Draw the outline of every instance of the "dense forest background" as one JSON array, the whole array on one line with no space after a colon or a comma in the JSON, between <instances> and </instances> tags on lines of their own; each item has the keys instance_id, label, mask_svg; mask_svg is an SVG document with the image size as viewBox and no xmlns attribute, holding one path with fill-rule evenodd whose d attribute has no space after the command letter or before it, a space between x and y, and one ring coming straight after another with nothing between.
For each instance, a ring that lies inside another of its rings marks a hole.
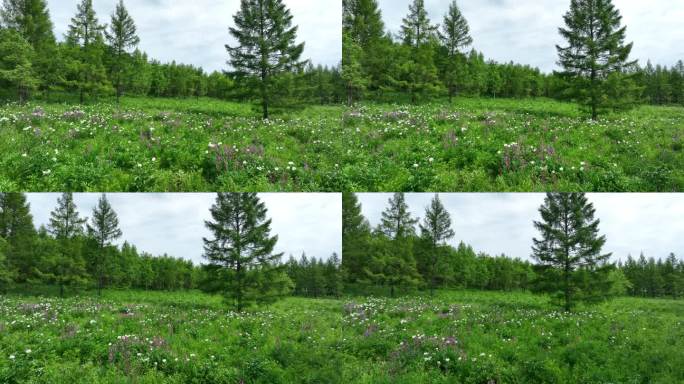
<instances>
[{"instance_id":1,"label":"dense forest background","mask_svg":"<svg viewBox=\"0 0 684 384\"><path fill-rule=\"evenodd\" d=\"M20 193L0 193L0 290L34 292L43 289L68 293L100 288L132 288L146 290L170 290L201 289L209 281L206 267L184 259L165 255L155 256L140 250L126 241L119 247L111 243L123 235L118 233L118 218L109 227L97 219L107 215L116 218L116 214L103 197L90 218L81 217L70 194L64 193L51 215L50 225L36 228L25 195ZM504 255L490 255L477 251L461 241L456 247L445 243L436 245L416 229L417 220L403 211L399 237L388 228L389 222L373 229L361 213L361 207L355 194L343 194L343 252L341 256L313 257L304 254L276 264L292 281L291 294L310 297L338 297L346 294L375 295L397 295L435 288L468 289L502 291L536 291L539 275L534 263ZM684 293L684 263L673 254L658 259L641 254L637 259L630 256L616 264L611 276L613 295L680 298ZM114 234L103 238L97 233Z\"/></svg>"},{"instance_id":2,"label":"dense forest background","mask_svg":"<svg viewBox=\"0 0 684 384\"><path fill-rule=\"evenodd\" d=\"M434 215L433 206L427 209L423 221L411 216L401 194L396 194L389 202L381 223L374 229L362 214L361 206L355 194L343 194L343 237L342 272L346 288L349 292L362 293L395 294L429 289L433 284L434 288L469 289L503 291L541 291L543 283L538 265L530 261L503 255L489 255L475 250L470 246L462 242L455 246L442 242L434 243L427 227ZM644 297L681 297L684 293L684 263L673 254L658 259L642 255L638 258L627 257L625 262L617 261L607 277L611 284L609 295L628 295ZM446 213L442 228L450 228L450 219ZM451 237L447 230L441 240Z\"/></svg>"},{"instance_id":3,"label":"dense forest background","mask_svg":"<svg viewBox=\"0 0 684 384\"><path fill-rule=\"evenodd\" d=\"M453 95L517 98L536 97L547 97L562 100L571 100L574 96L570 91L570 80L560 72L545 73L528 65L511 62L501 63L489 60L475 48L478 44L470 36L467 21L455 4L444 10L444 18L439 24L429 19L422 0L413 1L400 32L395 34L387 30L376 0L343 0L343 62L348 100L372 100L390 102L401 100L423 101ZM648 63L625 66L624 75L633 81L632 87L638 91L638 101L659 105L675 104L684 106L684 62L680 60L670 65ZM418 37L411 29L421 31Z\"/></svg>"},{"instance_id":4,"label":"dense forest background","mask_svg":"<svg viewBox=\"0 0 684 384\"><path fill-rule=\"evenodd\" d=\"M71 101L92 102L116 95L184 98L204 96L233 101L254 101L256 96L253 85L237 72L229 69L219 72L206 73L202 68L175 62L163 63L150 57L138 48L139 41L133 17L126 11L123 1L119 3L108 24L101 24L92 6L92 0L82 0L70 26L70 32L61 39L56 38L53 25L45 0L12 0L4 2L0 11L0 98L12 100L34 98L50 101ZM338 103L343 100L344 94L339 66L331 68L305 61L303 65L278 75L270 84L278 102L289 105Z\"/></svg>"}]
</instances>

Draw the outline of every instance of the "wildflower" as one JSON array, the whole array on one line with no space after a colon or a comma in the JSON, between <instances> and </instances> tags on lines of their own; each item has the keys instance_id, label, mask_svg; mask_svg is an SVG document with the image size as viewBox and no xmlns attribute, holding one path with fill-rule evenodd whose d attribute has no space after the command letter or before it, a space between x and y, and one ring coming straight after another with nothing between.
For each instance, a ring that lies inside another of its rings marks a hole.
<instances>
[{"instance_id":1,"label":"wildflower","mask_svg":"<svg viewBox=\"0 0 684 384\"><path fill-rule=\"evenodd\" d=\"M44 173L42 174L46 176L50 174L51 174L51 170L49 169L47 170L45 170L41 173Z\"/></svg>"},{"instance_id":2,"label":"wildflower","mask_svg":"<svg viewBox=\"0 0 684 384\"><path fill-rule=\"evenodd\" d=\"M12 353L9 357L10 360L14 360L15 359L15 355L13 354Z\"/></svg>"},{"instance_id":3,"label":"wildflower","mask_svg":"<svg viewBox=\"0 0 684 384\"><path fill-rule=\"evenodd\" d=\"M31 354L32 350L29 348L30 349L26 349L25 352L27 354Z\"/></svg>"},{"instance_id":4,"label":"wildflower","mask_svg":"<svg viewBox=\"0 0 684 384\"><path fill-rule=\"evenodd\" d=\"M429 160L430 163L434 162L434 158L430 157Z\"/></svg>"},{"instance_id":5,"label":"wildflower","mask_svg":"<svg viewBox=\"0 0 684 384\"><path fill-rule=\"evenodd\" d=\"M413 166L414 168L418 168L420 166L416 163L414 163Z\"/></svg>"},{"instance_id":6,"label":"wildflower","mask_svg":"<svg viewBox=\"0 0 684 384\"><path fill-rule=\"evenodd\" d=\"M25 158L29 156L28 155L27 153L23 153L22 156L23 157Z\"/></svg>"},{"instance_id":7,"label":"wildflower","mask_svg":"<svg viewBox=\"0 0 684 384\"><path fill-rule=\"evenodd\" d=\"M156 162L157 158L156 160L156 157L153 157L152 160L152 162Z\"/></svg>"},{"instance_id":8,"label":"wildflower","mask_svg":"<svg viewBox=\"0 0 684 384\"><path fill-rule=\"evenodd\" d=\"M96 324L96 320L92 319L91 319L89 323L92 325Z\"/></svg>"}]
</instances>

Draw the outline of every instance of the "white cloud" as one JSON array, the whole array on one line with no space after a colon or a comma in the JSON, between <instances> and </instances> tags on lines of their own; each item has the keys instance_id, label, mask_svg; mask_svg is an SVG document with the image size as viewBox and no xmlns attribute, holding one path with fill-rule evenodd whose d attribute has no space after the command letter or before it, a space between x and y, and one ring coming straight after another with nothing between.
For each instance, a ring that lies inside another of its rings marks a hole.
<instances>
[{"instance_id":1,"label":"white cloud","mask_svg":"<svg viewBox=\"0 0 684 384\"><path fill-rule=\"evenodd\" d=\"M140 251L145 251L157 255L166 254L191 260L196 263L202 262L203 237L211 237L203 222L210 219L209 209L215 200L216 194L195 193L189 194L156 194L152 193L122 194L106 194L112 206L117 213L123 234L120 244L125 240L137 246ZM275 252L285 252L284 261L291 254L297 258L304 252L309 256L326 259L334 252L341 253L341 196L337 194L309 193L285 193L281 194L258 194L268 209L268 215L272 220L272 233L280 236ZM59 194L49 193L33 193L27 194L36 227L49 222L50 213L55 207ZM90 216L101 194L73 194L81 216Z\"/></svg>"},{"instance_id":2,"label":"white cloud","mask_svg":"<svg viewBox=\"0 0 684 384\"><path fill-rule=\"evenodd\" d=\"M126 0L125 4L136 23L141 41L140 48L150 56L163 62L173 61L200 66L208 71L227 69L226 62L228 58L224 45L232 42L227 28L233 24L233 16L239 8L240 0L198 0L190 1L168 0ZM285 0L285 4L289 7L293 16L293 23L299 25L298 42L305 42L304 58L311 59L313 63L331 66L337 65L341 59L341 0ZM57 37L61 39L66 32L80 0L48 0L48 4L54 24ZM93 3L100 23L109 23L110 17L118 0L98 0Z\"/></svg>"},{"instance_id":3,"label":"white cloud","mask_svg":"<svg viewBox=\"0 0 684 384\"><path fill-rule=\"evenodd\" d=\"M648 256L665 257L672 251L684 260L684 239L681 235L684 231L684 194L587 194L589 200L594 203L597 212L596 216L601 220L600 232L608 237L604 251L613 253L613 260L624 259L629 255L638 256L642 251ZM505 254L509 256L530 259L532 240L538 233L533 226L533 221L539 220L538 208L543 203L544 194L445 194L439 196L451 215L456 236L452 243L464 242L473 246L476 251L482 251L492 255ZM381 213L386 207L391 194L360 194L359 199L362 204L363 212L373 226L379 223ZM422 218L434 194L406 194L406 198L413 216Z\"/></svg>"},{"instance_id":4,"label":"white cloud","mask_svg":"<svg viewBox=\"0 0 684 384\"><path fill-rule=\"evenodd\" d=\"M475 48L483 52L486 58L502 62L512 61L523 64L528 64L549 72L556 68L557 54L555 46L564 43L557 30L563 25L563 15L568 11L570 2L566 0L459 0L458 4L470 25ZM639 1L628 0L613 0L623 17L623 25L627 25L627 42L634 42L632 57L640 60L643 65L649 58L655 63L674 65L677 60L684 59L684 29L681 24L684 19L684 2L665 0ZM408 5L412 0L378 0L387 28L394 33L398 32L403 18L408 12ZM441 23L451 0L424 0L433 24Z\"/></svg>"}]
</instances>

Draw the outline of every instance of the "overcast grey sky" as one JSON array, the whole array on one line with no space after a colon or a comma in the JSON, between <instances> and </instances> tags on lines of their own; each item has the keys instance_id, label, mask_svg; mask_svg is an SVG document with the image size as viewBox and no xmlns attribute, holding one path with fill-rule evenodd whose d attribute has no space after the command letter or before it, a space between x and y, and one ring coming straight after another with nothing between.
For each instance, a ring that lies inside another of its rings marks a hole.
<instances>
[{"instance_id":1,"label":"overcast grey sky","mask_svg":"<svg viewBox=\"0 0 684 384\"><path fill-rule=\"evenodd\" d=\"M604 251L613 252L613 260L625 259L629 253L636 257L643 251L647 256L665 257L672 251L681 259L684 255L684 194L587 194L597 211L596 216L601 220L600 231L608 237ZM512 194L440 194L440 198L451 215L456 236L451 243L456 244L462 241L473 246L476 252L482 251L492 255L504 254L529 260L533 237L539 236L532 222L540 219L538 208L543 202L545 194ZM360 194L359 199L363 207L363 213L374 227L379 223L382 212L386 207L391 194ZM406 194L406 198L414 217L422 217L434 194Z\"/></svg>"},{"instance_id":2,"label":"overcast grey sky","mask_svg":"<svg viewBox=\"0 0 684 384\"><path fill-rule=\"evenodd\" d=\"M224 45L233 41L228 32L229 25L233 25L233 16L239 8L240 0L124 0L126 6L136 23L141 41L140 48L154 58L164 62L175 60L180 63L191 64L201 67L208 71L228 69L226 63L228 57ZM298 42L306 41L304 58L311 59L314 64L337 65L341 60L341 0L283 0L293 14L293 23L299 26ZM62 39L67 30L71 19L76 12L76 6L82 0L48 0L48 4L54 24L57 37ZM93 0L94 6L101 24L108 23L118 0Z\"/></svg>"},{"instance_id":3,"label":"overcast grey sky","mask_svg":"<svg viewBox=\"0 0 684 384\"><path fill-rule=\"evenodd\" d=\"M152 194L138 193L136 194L106 194L113 208L117 212L123 234L120 244L125 240L137 246L139 251L145 251L155 255L167 254L191 260L196 263L203 262L203 237L211 237L204 225L204 220L210 219L209 209L215 201L216 194ZM268 209L268 215L272 220L271 233L280 236L275 252L285 252L284 261L292 254L298 258L304 251L309 256L327 259L334 251L341 255L341 194L307 193L258 194ZM36 227L49 222L50 213L55 207L59 194L43 193L27 194ZM101 194L73 194L81 216L89 217Z\"/></svg>"},{"instance_id":4,"label":"overcast grey sky","mask_svg":"<svg viewBox=\"0 0 684 384\"><path fill-rule=\"evenodd\" d=\"M557 52L554 45L564 43L557 31L563 24L563 16L569 8L570 0L458 0L458 4L470 25L475 48L483 52L486 58L502 62L512 61L537 67L546 72L556 69ZM628 0L612 0L623 16L623 24L627 26L627 42L634 42L632 57L639 59L644 65L648 58L654 62L670 66L680 59L684 60L684 0L652 0L648 1ZM408 13L408 6L413 0L378 0L387 28L394 33L399 32L403 17ZM443 18L452 0L424 0L433 24L441 23Z\"/></svg>"}]
</instances>

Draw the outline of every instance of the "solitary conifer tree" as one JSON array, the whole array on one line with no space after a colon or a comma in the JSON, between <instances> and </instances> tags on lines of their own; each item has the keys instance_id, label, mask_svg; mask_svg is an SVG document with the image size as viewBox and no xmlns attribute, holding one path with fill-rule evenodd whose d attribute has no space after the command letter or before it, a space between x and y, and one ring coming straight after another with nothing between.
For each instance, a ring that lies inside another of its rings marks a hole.
<instances>
[{"instance_id":1,"label":"solitary conifer tree","mask_svg":"<svg viewBox=\"0 0 684 384\"><path fill-rule=\"evenodd\" d=\"M82 284L86 282L87 278L87 273L84 260L81 251L81 236L84 232L84 226L87 221L85 218L80 218L73 197L73 193L63 193L59 199L57 208L52 212L48 229L51 234L57 239L60 251L51 258L52 263L46 274L51 276L51 280L57 283L60 288L60 295L63 296L66 286Z\"/></svg>"},{"instance_id":2,"label":"solitary conifer tree","mask_svg":"<svg viewBox=\"0 0 684 384\"><path fill-rule=\"evenodd\" d=\"M542 220L533 222L541 235L541 239L533 239L533 257L537 261L543 289L555 295L562 302L565 310L570 311L577 301L598 299L606 295L610 287L607 283L608 260L612 254L602 254L601 250L606 241L605 236L599 236L599 219L594 219L595 209L588 201L584 193L549 193L539 210Z\"/></svg>"},{"instance_id":3,"label":"solitary conifer tree","mask_svg":"<svg viewBox=\"0 0 684 384\"><path fill-rule=\"evenodd\" d=\"M36 267L37 260L34 256L33 242L36 235L36 231L33 222L33 218L30 212L30 206L27 201L26 196L22 193L0 193L0 238L3 238L7 243L6 255L8 267L18 282L25 282L33 278Z\"/></svg>"},{"instance_id":4,"label":"solitary conifer tree","mask_svg":"<svg viewBox=\"0 0 684 384\"><path fill-rule=\"evenodd\" d=\"M107 83L106 72L102 61L104 40L103 33L106 27L100 24L97 17L91 0L83 0L77 6L77 13L71 20L68 32L66 36L66 40L70 47L75 49L74 55L77 59L73 69L75 75L69 82L79 91L80 103L84 103L84 94L87 92L93 92L105 88Z\"/></svg>"},{"instance_id":5,"label":"solitary conifer tree","mask_svg":"<svg viewBox=\"0 0 684 384\"><path fill-rule=\"evenodd\" d=\"M618 98L627 98L630 91L630 84L622 75L624 70L633 66L637 61L629 61L633 43L625 44L626 27L621 26L621 15L610 0L572 0L569 11L564 17L566 28L559 28L560 35L567 40L568 45L564 47L558 46L559 63L564 69L564 75L571 80L574 95L580 103L590 107L593 120L598 118L599 109L606 105L617 105Z\"/></svg>"},{"instance_id":6,"label":"solitary conifer tree","mask_svg":"<svg viewBox=\"0 0 684 384\"><path fill-rule=\"evenodd\" d=\"M114 85L116 93L117 103L118 105L122 92L122 73L124 69L126 56L129 48L133 48L139 44L140 40L136 33L137 28L133 19L125 8L123 0L120 0L111 18L110 30L105 32L106 37L113 52L114 56L114 64L112 69L114 80Z\"/></svg>"},{"instance_id":7,"label":"solitary conifer tree","mask_svg":"<svg viewBox=\"0 0 684 384\"><path fill-rule=\"evenodd\" d=\"M414 47L419 46L428 42L437 34L438 26L431 24L424 4L424 0L413 0L413 3L409 5L409 13L406 18L403 19L403 24L401 28L401 35L405 44Z\"/></svg>"},{"instance_id":8,"label":"solitary conifer tree","mask_svg":"<svg viewBox=\"0 0 684 384\"><path fill-rule=\"evenodd\" d=\"M237 41L237 45L233 47L226 45L227 50L231 58L229 64L233 67L235 75L256 81L256 87L262 106L263 118L268 119L271 100L275 93L275 87L274 80L283 73L303 68L307 61L299 61L304 49L304 43L296 44L298 26L292 26L292 16L289 9L285 6L282 0L241 0L240 10L234 17L235 27L230 27L230 33Z\"/></svg>"},{"instance_id":9,"label":"solitary conifer tree","mask_svg":"<svg viewBox=\"0 0 684 384\"><path fill-rule=\"evenodd\" d=\"M447 63L446 63L444 76L450 103L455 91L455 86L457 74L458 55L462 54L459 50L472 44L473 40L470 35L469 26L465 18L458 7L455 0L450 4L448 13L444 16L444 20L442 26L442 30L439 34L440 39L446 52Z\"/></svg>"},{"instance_id":10,"label":"solitary conifer tree","mask_svg":"<svg viewBox=\"0 0 684 384\"><path fill-rule=\"evenodd\" d=\"M260 201L256 193L219 193L215 203L210 209L212 220L204 222L213 235L212 239L204 238L204 256L209 262L207 269L212 279L208 288L222 293L226 299L237 311L241 311L254 302L272 302L285 295L291 290L291 282L281 270L280 261L283 253L272 253L278 240L278 236L270 236L271 219L267 219L267 209L264 203Z\"/></svg>"},{"instance_id":11,"label":"solitary conifer tree","mask_svg":"<svg viewBox=\"0 0 684 384\"><path fill-rule=\"evenodd\" d=\"M107 262L106 257L106 248L111 245L112 241L121 237L123 232L119 229L119 223L117 215L109 203L104 193L99 200L97 207L94 208L91 220L91 224L87 225L89 234L96 242L99 250L99 254L95 261L95 268L97 276L98 295L100 294L104 284L106 266Z\"/></svg>"},{"instance_id":12,"label":"solitary conifer tree","mask_svg":"<svg viewBox=\"0 0 684 384\"><path fill-rule=\"evenodd\" d=\"M393 197L388 200L389 205L382 214L380 226L381 231L388 237L395 240L405 238L414 234L418 219L413 218L405 201L405 197L404 193L395 193Z\"/></svg>"},{"instance_id":13,"label":"solitary conifer tree","mask_svg":"<svg viewBox=\"0 0 684 384\"><path fill-rule=\"evenodd\" d=\"M73 198L73 194L69 192L63 194L58 200L58 206L51 214L49 228L50 233L57 239L69 239L84 233L84 226L87 220L86 218L80 218Z\"/></svg>"},{"instance_id":14,"label":"solitary conifer tree","mask_svg":"<svg viewBox=\"0 0 684 384\"><path fill-rule=\"evenodd\" d=\"M440 200L437 194L431 202L431 206L427 208L423 222L420 226L422 236L429 241L431 248L431 253L430 257L428 282L430 289L431 295L434 295L436 270L438 263L438 256L439 246L447 240L452 238L456 235L451 227L451 219L449 214Z\"/></svg>"}]
</instances>

